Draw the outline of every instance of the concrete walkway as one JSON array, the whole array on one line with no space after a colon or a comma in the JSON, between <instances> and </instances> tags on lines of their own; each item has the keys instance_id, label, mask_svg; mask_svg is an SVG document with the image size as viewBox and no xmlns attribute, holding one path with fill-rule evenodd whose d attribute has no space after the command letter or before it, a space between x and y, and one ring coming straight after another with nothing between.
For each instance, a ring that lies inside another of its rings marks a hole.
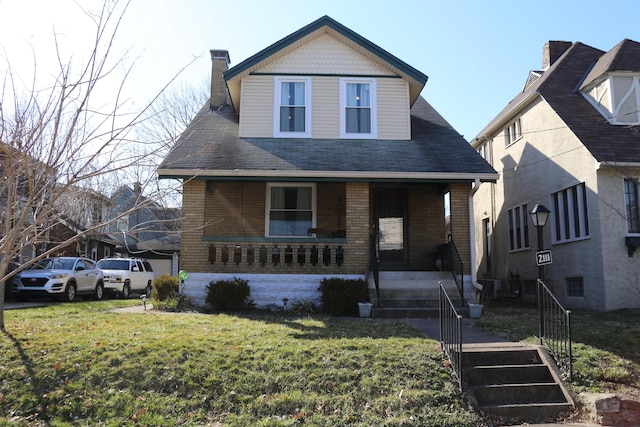
<instances>
[{"instance_id":1,"label":"concrete walkway","mask_svg":"<svg viewBox=\"0 0 640 427\"><path fill-rule=\"evenodd\" d=\"M479 329L473 326L476 320L474 319L462 318L462 340L463 344L473 344L500 343L509 342L509 340ZM402 319L406 322L411 324L421 330L428 337L440 341L440 324L438 318L412 318L410 319Z\"/></svg>"}]
</instances>

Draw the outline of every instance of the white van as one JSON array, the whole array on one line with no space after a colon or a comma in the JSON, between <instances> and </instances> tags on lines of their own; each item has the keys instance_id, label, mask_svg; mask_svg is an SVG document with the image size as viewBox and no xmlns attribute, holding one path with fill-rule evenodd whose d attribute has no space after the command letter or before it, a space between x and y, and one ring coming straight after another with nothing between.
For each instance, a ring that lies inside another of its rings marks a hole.
<instances>
[{"instance_id":1,"label":"white van","mask_svg":"<svg viewBox=\"0 0 640 427\"><path fill-rule=\"evenodd\" d=\"M146 259L138 258L104 258L97 262L97 267L103 271L104 277L104 290L113 294L118 295L122 298L128 298L132 292L144 294L148 297L151 295L153 285L154 275L151 265Z\"/></svg>"}]
</instances>

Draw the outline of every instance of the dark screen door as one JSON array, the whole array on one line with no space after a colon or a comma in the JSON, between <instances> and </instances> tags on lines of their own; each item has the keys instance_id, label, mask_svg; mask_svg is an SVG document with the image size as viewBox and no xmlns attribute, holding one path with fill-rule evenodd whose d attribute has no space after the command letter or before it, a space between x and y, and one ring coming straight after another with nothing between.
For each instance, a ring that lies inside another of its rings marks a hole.
<instances>
[{"instance_id":1,"label":"dark screen door","mask_svg":"<svg viewBox=\"0 0 640 427\"><path fill-rule=\"evenodd\" d=\"M386 268L403 267L406 263L407 258L406 231L407 226L406 209L407 199L406 190L402 189L379 189L375 192L374 200L376 223L376 232L378 253L380 262L380 268Z\"/></svg>"}]
</instances>

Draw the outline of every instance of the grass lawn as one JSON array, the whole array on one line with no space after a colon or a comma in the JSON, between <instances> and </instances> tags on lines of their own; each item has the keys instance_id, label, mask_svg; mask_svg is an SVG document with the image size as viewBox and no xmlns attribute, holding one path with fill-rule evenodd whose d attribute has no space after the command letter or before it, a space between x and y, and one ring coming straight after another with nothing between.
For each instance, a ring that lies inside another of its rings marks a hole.
<instances>
[{"instance_id":1,"label":"grass lawn","mask_svg":"<svg viewBox=\"0 0 640 427\"><path fill-rule=\"evenodd\" d=\"M571 385L576 393L585 392L616 392L630 394L640 397L640 310L623 310L607 313L598 313L579 311L572 311L572 318L573 365L574 379ZM475 325L515 341L526 341L538 344L538 321L537 308L514 308L490 306Z\"/></svg>"},{"instance_id":2,"label":"grass lawn","mask_svg":"<svg viewBox=\"0 0 640 427\"><path fill-rule=\"evenodd\" d=\"M223 315L155 313L134 314L111 312L111 308L125 304L140 304L132 301L58 303L45 307L5 311L6 329L0 337L0 424L62 426L68 425L115 426L129 425L282 426L304 424L318 426L479 426L483 420L468 409L450 369L446 367L437 342L426 338L415 328L401 321L377 321L316 316L311 318L276 314Z\"/></svg>"}]
</instances>

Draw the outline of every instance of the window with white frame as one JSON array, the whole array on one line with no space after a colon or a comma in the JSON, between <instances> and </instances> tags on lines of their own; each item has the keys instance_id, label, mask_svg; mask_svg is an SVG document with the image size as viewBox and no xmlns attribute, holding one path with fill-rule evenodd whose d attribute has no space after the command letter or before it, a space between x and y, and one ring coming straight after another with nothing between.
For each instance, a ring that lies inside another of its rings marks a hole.
<instances>
[{"instance_id":1,"label":"window with white frame","mask_svg":"<svg viewBox=\"0 0 640 427\"><path fill-rule=\"evenodd\" d=\"M587 238L590 234L588 221L587 198L584 182L558 192L551 194L553 206L552 210L553 218L553 241L557 243Z\"/></svg>"},{"instance_id":2,"label":"window with white frame","mask_svg":"<svg viewBox=\"0 0 640 427\"><path fill-rule=\"evenodd\" d=\"M274 137L283 137L287 138L298 137L310 137L311 133L311 79L302 77L277 77L275 80L275 86L274 91L275 95L274 124Z\"/></svg>"},{"instance_id":3,"label":"window with white frame","mask_svg":"<svg viewBox=\"0 0 640 427\"><path fill-rule=\"evenodd\" d=\"M509 250L512 251L529 248L528 217L529 214L527 208L527 203L508 210L509 243Z\"/></svg>"},{"instance_id":4,"label":"window with white frame","mask_svg":"<svg viewBox=\"0 0 640 427\"><path fill-rule=\"evenodd\" d=\"M376 79L354 79L342 78L340 82L340 138L377 138L377 124Z\"/></svg>"},{"instance_id":5,"label":"window with white frame","mask_svg":"<svg viewBox=\"0 0 640 427\"><path fill-rule=\"evenodd\" d=\"M627 226L627 233L640 233L640 214L638 198L638 183L636 179L626 178L624 181L624 191L625 211Z\"/></svg>"},{"instance_id":6,"label":"window with white frame","mask_svg":"<svg viewBox=\"0 0 640 427\"><path fill-rule=\"evenodd\" d=\"M509 145L515 142L522 137L521 122L519 117L518 119L511 123L509 126L505 127L504 134L505 132L505 145Z\"/></svg>"},{"instance_id":7,"label":"window with white frame","mask_svg":"<svg viewBox=\"0 0 640 427\"><path fill-rule=\"evenodd\" d=\"M315 223L316 189L315 184L295 183L269 183L267 186L267 206L266 235L269 237L304 237L308 236L308 230L315 227Z\"/></svg>"}]
</instances>

